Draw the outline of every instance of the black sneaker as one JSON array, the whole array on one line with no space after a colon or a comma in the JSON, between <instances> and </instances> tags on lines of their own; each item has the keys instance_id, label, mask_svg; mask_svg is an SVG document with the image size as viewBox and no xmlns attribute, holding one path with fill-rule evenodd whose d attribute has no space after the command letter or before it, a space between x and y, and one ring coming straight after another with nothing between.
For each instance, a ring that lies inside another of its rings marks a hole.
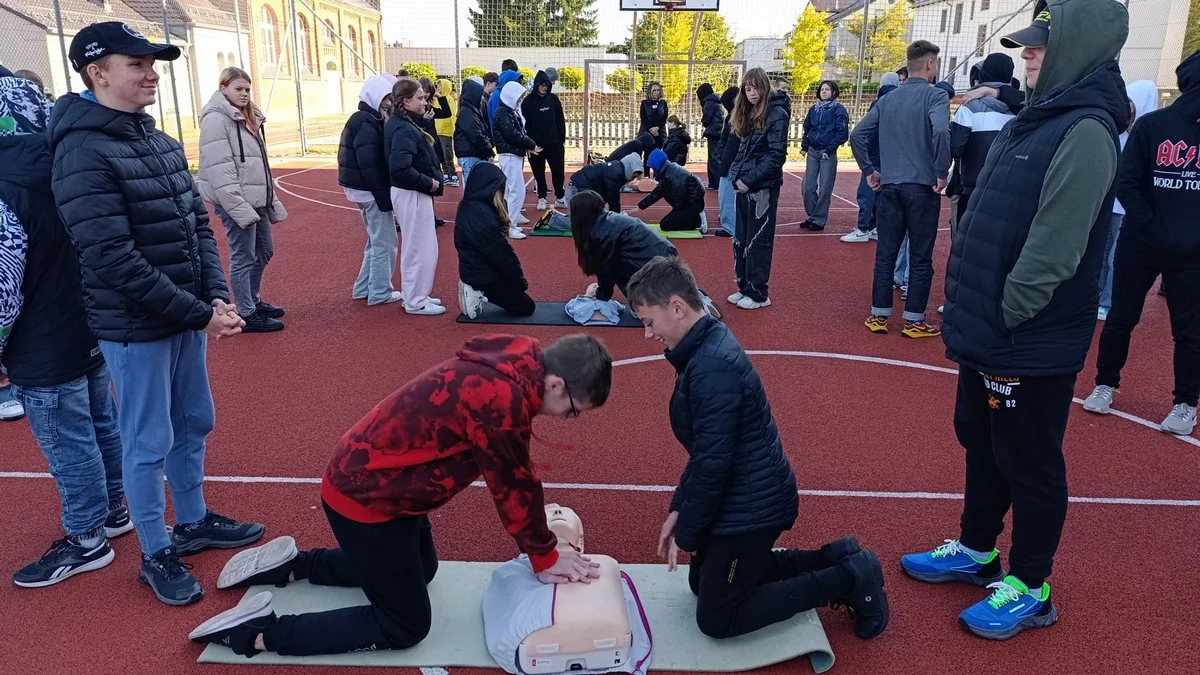
<instances>
[{"instance_id":1,"label":"black sneaker","mask_svg":"<svg viewBox=\"0 0 1200 675\"><path fill-rule=\"evenodd\" d=\"M861 550L858 542L856 538L851 536L826 544L820 548L821 552L827 561L832 564L839 564L845 559L857 553Z\"/></svg>"},{"instance_id":2,"label":"black sneaker","mask_svg":"<svg viewBox=\"0 0 1200 675\"><path fill-rule=\"evenodd\" d=\"M187 556L210 548L229 549L242 547L260 539L265 531L265 526L257 523L242 523L215 513L210 510L201 522L193 524L176 524L173 529L172 539L179 556Z\"/></svg>"},{"instance_id":3,"label":"black sneaker","mask_svg":"<svg viewBox=\"0 0 1200 675\"><path fill-rule=\"evenodd\" d=\"M255 643L257 637L276 622L277 618L271 606L272 596L271 592L261 592L234 607L211 618L193 630L188 638L197 643L222 645L229 648L236 653L250 658L259 653Z\"/></svg>"},{"instance_id":4,"label":"black sneaker","mask_svg":"<svg viewBox=\"0 0 1200 675\"><path fill-rule=\"evenodd\" d=\"M722 228L717 228L714 233L716 237L731 238L733 237L733 234Z\"/></svg>"},{"instance_id":5,"label":"black sneaker","mask_svg":"<svg viewBox=\"0 0 1200 675\"><path fill-rule=\"evenodd\" d=\"M259 301L256 306L256 314L262 314L268 317L276 319L282 318L285 314L285 309L272 305L263 301Z\"/></svg>"},{"instance_id":6,"label":"black sneaker","mask_svg":"<svg viewBox=\"0 0 1200 675\"><path fill-rule=\"evenodd\" d=\"M128 509L125 503L121 500L117 500L109 503L109 512L104 525L105 536L110 539L116 538L133 530L135 527L130 518Z\"/></svg>"},{"instance_id":7,"label":"black sneaker","mask_svg":"<svg viewBox=\"0 0 1200 675\"><path fill-rule=\"evenodd\" d=\"M268 316L262 312L257 311L248 317L243 317L246 325L242 329L242 333L261 333L274 332L284 329L284 324L277 319Z\"/></svg>"},{"instance_id":8,"label":"black sneaker","mask_svg":"<svg viewBox=\"0 0 1200 675\"><path fill-rule=\"evenodd\" d=\"M856 553L843 560L842 563L854 578L854 588L848 596L838 599L838 604L845 604L855 622L855 634L861 639L871 639L882 633L889 622L890 610L886 593L883 588L884 584L883 570L876 555L869 550Z\"/></svg>"},{"instance_id":9,"label":"black sneaker","mask_svg":"<svg viewBox=\"0 0 1200 675\"><path fill-rule=\"evenodd\" d=\"M54 542L39 560L26 566L13 575L13 581L16 586L27 588L36 588L54 585L80 573L103 568L113 561L115 554L106 540L102 538L99 544L93 547L82 546L77 537L68 536Z\"/></svg>"},{"instance_id":10,"label":"black sneaker","mask_svg":"<svg viewBox=\"0 0 1200 675\"><path fill-rule=\"evenodd\" d=\"M183 606L192 604L203 598L204 592L199 582L190 572L192 565L182 562L173 546L169 547L150 556L143 555L141 569L139 573L139 582L150 587L161 602L174 606Z\"/></svg>"}]
</instances>

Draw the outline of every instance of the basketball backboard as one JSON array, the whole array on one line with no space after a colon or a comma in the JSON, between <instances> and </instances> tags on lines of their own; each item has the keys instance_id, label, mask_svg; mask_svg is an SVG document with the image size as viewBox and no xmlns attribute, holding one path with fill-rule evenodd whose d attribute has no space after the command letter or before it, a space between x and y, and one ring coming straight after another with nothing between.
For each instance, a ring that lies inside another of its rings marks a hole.
<instances>
[{"instance_id":1,"label":"basketball backboard","mask_svg":"<svg viewBox=\"0 0 1200 675\"><path fill-rule=\"evenodd\" d=\"M718 11L720 0L620 0L620 10L625 11L663 11L667 10L690 11Z\"/></svg>"}]
</instances>

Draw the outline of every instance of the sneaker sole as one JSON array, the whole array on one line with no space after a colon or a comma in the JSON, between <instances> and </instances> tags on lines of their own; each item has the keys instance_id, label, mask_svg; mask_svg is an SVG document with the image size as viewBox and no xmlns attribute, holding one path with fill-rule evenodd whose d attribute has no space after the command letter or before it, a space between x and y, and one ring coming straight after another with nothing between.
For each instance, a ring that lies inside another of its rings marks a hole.
<instances>
[{"instance_id":1,"label":"sneaker sole","mask_svg":"<svg viewBox=\"0 0 1200 675\"><path fill-rule=\"evenodd\" d=\"M97 570L107 566L115 559L115 552L110 549L108 553L96 560L77 567L55 578L47 580L32 582L22 582L14 579L14 584L23 588L41 588L51 586L59 583L81 573Z\"/></svg>"},{"instance_id":2,"label":"sneaker sole","mask_svg":"<svg viewBox=\"0 0 1200 675\"><path fill-rule=\"evenodd\" d=\"M911 333L906 331L902 331L902 336L912 339L916 339L936 337L941 337L941 332L932 333L928 333L924 332L920 333Z\"/></svg>"},{"instance_id":3,"label":"sneaker sole","mask_svg":"<svg viewBox=\"0 0 1200 675\"><path fill-rule=\"evenodd\" d=\"M218 590L232 587L255 575L275 569L294 559L299 554L294 538L290 536L281 536L264 545L237 553L226 563L219 576L217 583Z\"/></svg>"},{"instance_id":4,"label":"sneaker sole","mask_svg":"<svg viewBox=\"0 0 1200 675\"><path fill-rule=\"evenodd\" d=\"M857 637L864 640L869 640L883 633L890 621L890 607L885 589L886 581L882 565L874 551L859 551L874 563L871 577L868 581L873 585L878 585L879 589L878 601L883 608L882 622L874 632L868 635L860 635L855 631Z\"/></svg>"},{"instance_id":5,"label":"sneaker sole","mask_svg":"<svg viewBox=\"0 0 1200 675\"><path fill-rule=\"evenodd\" d=\"M1086 401L1082 406L1085 411L1095 414L1104 415L1110 414L1111 410L1111 406L1097 407L1093 406L1089 406Z\"/></svg>"},{"instance_id":6,"label":"sneaker sole","mask_svg":"<svg viewBox=\"0 0 1200 675\"><path fill-rule=\"evenodd\" d=\"M214 616L191 631L188 637L193 641L228 629L254 619L269 616L272 612L271 604L273 599L272 593L264 591L249 598L232 608Z\"/></svg>"},{"instance_id":7,"label":"sneaker sole","mask_svg":"<svg viewBox=\"0 0 1200 675\"><path fill-rule=\"evenodd\" d=\"M902 564L901 566L906 575L916 580L932 584L961 583L983 587L1003 580L1007 574L1004 570L994 577L981 577L972 573L955 572L937 573L924 573L911 570Z\"/></svg>"},{"instance_id":8,"label":"sneaker sole","mask_svg":"<svg viewBox=\"0 0 1200 675\"><path fill-rule=\"evenodd\" d=\"M1171 435L1182 436L1190 436L1195 428L1194 422L1188 429L1173 429L1164 425L1160 425L1160 430Z\"/></svg>"},{"instance_id":9,"label":"sneaker sole","mask_svg":"<svg viewBox=\"0 0 1200 675\"><path fill-rule=\"evenodd\" d=\"M1032 616L1022 620L1009 629L993 631L972 626L966 621L960 617L959 622L960 626L972 634L986 639L997 640L1007 640L1028 628L1046 628L1057 622L1059 615L1057 608L1052 605L1049 613L1043 616Z\"/></svg>"},{"instance_id":10,"label":"sneaker sole","mask_svg":"<svg viewBox=\"0 0 1200 675\"><path fill-rule=\"evenodd\" d=\"M125 524L115 528L105 527L105 534L107 539L113 539L125 534L135 529L135 525L131 521L127 521Z\"/></svg>"},{"instance_id":11,"label":"sneaker sole","mask_svg":"<svg viewBox=\"0 0 1200 675\"><path fill-rule=\"evenodd\" d=\"M155 587L150 582L143 572L139 572L138 581L142 584L150 588L159 601L170 606L187 606L196 603L204 597L204 592L202 588L198 588L197 592L191 596L182 600L177 600L161 595Z\"/></svg>"},{"instance_id":12,"label":"sneaker sole","mask_svg":"<svg viewBox=\"0 0 1200 675\"><path fill-rule=\"evenodd\" d=\"M228 541L205 539L200 539L180 544L172 529L172 543L176 548L177 554L181 557L195 554L210 549L227 549L240 548L260 540L265 534L265 528L260 527L255 534L240 540Z\"/></svg>"}]
</instances>

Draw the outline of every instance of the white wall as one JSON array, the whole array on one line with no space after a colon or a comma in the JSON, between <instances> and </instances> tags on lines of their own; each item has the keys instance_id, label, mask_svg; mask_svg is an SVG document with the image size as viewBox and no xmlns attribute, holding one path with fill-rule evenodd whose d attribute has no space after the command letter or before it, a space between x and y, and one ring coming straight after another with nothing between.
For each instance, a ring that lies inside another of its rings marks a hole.
<instances>
[{"instance_id":1,"label":"white wall","mask_svg":"<svg viewBox=\"0 0 1200 675\"><path fill-rule=\"evenodd\" d=\"M1189 10L1189 0L1129 0L1130 36L1120 58L1121 68L1126 82L1147 79L1154 81L1161 89L1175 89L1177 84L1175 70L1183 58L1182 51Z\"/></svg>"},{"instance_id":2,"label":"white wall","mask_svg":"<svg viewBox=\"0 0 1200 675\"><path fill-rule=\"evenodd\" d=\"M46 34L39 29L41 40L46 46L50 76L54 83L53 88L55 96L61 96L68 93L68 77L70 82L70 90L77 93L83 91L85 87L81 78L67 63L68 70L64 72L64 60L62 56L62 50L57 33ZM63 37L68 50L74 34L69 32Z\"/></svg>"},{"instance_id":3,"label":"white wall","mask_svg":"<svg viewBox=\"0 0 1200 675\"><path fill-rule=\"evenodd\" d=\"M515 60L520 68L529 68L535 71L549 67L572 67L583 68L585 59L608 59L619 60L625 57L619 54L607 54L604 48L464 48L459 50L460 67L477 66L499 73L504 60L510 58ZM455 48L421 48L385 47L384 52L384 67L387 72L395 73L402 63L411 62L427 63L433 66L439 75L455 75Z\"/></svg>"},{"instance_id":4,"label":"white wall","mask_svg":"<svg viewBox=\"0 0 1200 675\"><path fill-rule=\"evenodd\" d=\"M786 45L786 40L779 38L747 38L737 44L735 48L734 59L739 60L745 60L747 70L757 67L762 68L768 72L778 72L784 70L784 62L776 57L777 51L783 49Z\"/></svg>"},{"instance_id":5,"label":"white wall","mask_svg":"<svg viewBox=\"0 0 1200 675\"><path fill-rule=\"evenodd\" d=\"M197 97L201 108L218 88L220 72L224 67L235 66L242 67L249 72L250 60L253 55L249 47L249 36L243 32L241 41L242 45L242 58L246 60L244 66L239 62L238 35L234 30L218 30L198 27L193 30L192 46L189 51L194 64L193 68Z\"/></svg>"},{"instance_id":6,"label":"white wall","mask_svg":"<svg viewBox=\"0 0 1200 675\"><path fill-rule=\"evenodd\" d=\"M43 78L48 89L54 90L49 61L49 52L43 48L43 29L0 7L0 64L12 71L27 69L36 72Z\"/></svg>"}]
</instances>

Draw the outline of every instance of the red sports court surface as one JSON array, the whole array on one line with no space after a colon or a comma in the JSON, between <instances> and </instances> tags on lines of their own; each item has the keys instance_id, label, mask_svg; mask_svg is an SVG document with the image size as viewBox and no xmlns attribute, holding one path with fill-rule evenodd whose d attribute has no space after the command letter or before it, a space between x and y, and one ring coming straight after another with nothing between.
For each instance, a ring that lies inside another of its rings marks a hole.
<instances>
[{"instance_id":1,"label":"red sports court surface","mask_svg":"<svg viewBox=\"0 0 1200 675\"><path fill-rule=\"evenodd\" d=\"M1066 440L1072 503L1052 582L1062 618L1053 629L1026 632L1008 643L990 643L958 628L957 613L983 596L977 588L923 585L902 575L897 557L956 536L964 465L951 425L956 365L945 359L941 340L872 335L865 329L875 244L844 244L837 239L855 224L857 173L843 173L838 180L828 231L810 235L795 225L805 219L798 175L785 178L768 309L746 312L723 302L733 287L729 239L673 240L760 369L802 492L800 522L780 543L810 548L851 533L883 559L893 614L888 632L868 643L854 637L845 611L819 610L837 659L833 672L880 673L1193 673L1200 628L1189 616L1200 601L1191 546L1200 530L1200 442L1156 430L1171 404L1171 341L1164 299L1150 295L1116 402L1120 414L1097 418L1074 406ZM451 310L439 317L408 316L399 305L371 309L349 298L366 239L357 210L345 201L332 168L278 170L290 219L274 228L276 252L264 280L264 298L287 309L286 330L211 343L209 364L218 420L207 450L208 501L220 513L267 523L267 538L290 533L303 548L335 544L318 506L317 481L339 436L384 396L479 332L514 328L458 324L452 223L439 231L441 254L435 292ZM577 420L538 420L535 429L544 439L575 444L571 452L533 444L549 499L576 508L584 520L591 550L630 563L656 563L656 535L686 455L671 436L666 410L674 373L638 329L596 328L618 361L610 404ZM216 575L232 552L207 552L188 558L209 596L189 608L168 608L137 582L136 534L115 540L117 559L109 567L39 591L0 583L0 673L246 673L243 667L195 664L202 647L186 640L193 626L236 603L244 592L215 590ZM60 533L58 497L25 422L0 424L0 476L5 516L0 568L7 575L39 556ZM441 558L499 562L517 554L484 489L469 489L432 517ZM515 243L536 299L565 301L587 287L567 238L532 237ZM930 317L941 302L949 235L939 234ZM803 658L759 672L773 675L812 672ZM453 221L458 188L437 201L438 216ZM524 331L545 340L579 329L534 326ZM1090 363L1077 384L1077 397L1087 397L1095 373ZM710 192L709 227L716 227L716 192ZM536 218L536 195L527 193L527 217ZM271 672L318 672L310 668L273 668ZM666 211L658 206L644 218L653 222ZM641 196L624 195L627 210ZM216 227L225 261L223 228Z\"/></svg>"}]
</instances>

